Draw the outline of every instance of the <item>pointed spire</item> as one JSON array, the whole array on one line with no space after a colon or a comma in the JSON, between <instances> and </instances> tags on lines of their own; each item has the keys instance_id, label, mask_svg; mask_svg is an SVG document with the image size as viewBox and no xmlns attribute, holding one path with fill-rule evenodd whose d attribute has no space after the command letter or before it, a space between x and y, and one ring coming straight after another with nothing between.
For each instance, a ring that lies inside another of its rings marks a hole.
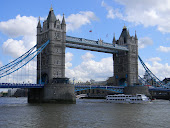
<instances>
[{"instance_id":1,"label":"pointed spire","mask_svg":"<svg viewBox=\"0 0 170 128\"><path fill-rule=\"evenodd\" d=\"M51 6L50 11L47 19L48 23L50 22L54 22L53 23L56 21L56 17L53 10L52 5Z\"/></svg>"},{"instance_id":2,"label":"pointed spire","mask_svg":"<svg viewBox=\"0 0 170 128\"><path fill-rule=\"evenodd\" d=\"M123 29L127 29L125 25L125 23Z\"/></svg>"},{"instance_id":3,"label":"pointed spire","mask_svg":"<svg viewBox=\"0 0 170 128\"><path fill-rule=\"evenodd\" d=\"M127 33L128 35L129 36L130 36L129 32L129 28Z\"/></svg>"},{"instance_id":4,"label":"pointed spire","mask_svg":"<svg viewBox=\"0 0 170 128\"><path fill-rule=\"evenodd\" d=\"M137 39L136 30L135 31L135 39Z\"/></svg>"},{"instance_id":5,"label":"pointed spire","mask_svg":"<svg viewBox=\"0 0 170 128\"><path fill-rule=\"evenodd\" d=\"M115 45L116 44L115 33L114 34L112 44Z\"/></svg>"},{"instance_id":6,"label":"pointed spire","mask_svg":"<svg viewBox=\"0 0 170 128\"><path fill-rule=\"evenodd\" d=\"M121 36L125 37L130 36L129 33L129 31L125 25L124 23L124 26L122 30Z\"/></svg>"},{"instance_id":7,"label":"pointed spire","mask_svg":"<svg viewBox=\"0 0 170 128\"><path fill-rule=\"evenodd\" d=\"M65 22L64 13L63 14L62 24L67 24Z\"/></svg>"},{"instance_id":8,"label":"pointed spire","mask_svg":"<svg viewBox=\"0 0 170 128\"><path fill-rule=\"evenodd\" d=\"M61 27L64 31L65 33L66 31L66 25L64 16L64 12L63 14L63 17L61 25Z\"/></svg>"},{"instance_id":9,"label":"pointed spire","mask_svg":"<svg viewBox=\"0 0 170 128\"><path fill-rule=\"evenodd\" d=\"M116 40L115 38L115 34L114 32L113 42L117 41Z\"/></svg>"},{"instance_id":10,"label":"pointed spire","mask_svg":"<svg viewBox=\"0 0 170 128\"><path fill-rule=\"evenodd\" d=\"M50 11L53 11L52 4L51 5Z\"/></svg>"},{"instance_id":11,"label":"pointed spire","mask_svg":"<svg viewBox=\"0 0 170 128\"><path fill-rule=\"evenodd\" d=\"M41 28L40 17L39 15L39 21L37 27L37 28Z\"/></svg>"}]
</instances>

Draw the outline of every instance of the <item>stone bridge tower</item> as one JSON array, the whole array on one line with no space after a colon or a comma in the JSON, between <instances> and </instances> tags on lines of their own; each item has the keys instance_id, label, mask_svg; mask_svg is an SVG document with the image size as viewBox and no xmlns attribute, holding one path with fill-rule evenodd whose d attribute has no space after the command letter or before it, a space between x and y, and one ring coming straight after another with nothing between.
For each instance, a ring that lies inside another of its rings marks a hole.
<instances>
[{"instance_id":1,"label":"stone bridge tower","mask_svg":"<svg viewBox=\"0 0 170 128\"><path fill-rule=\"evenodd\" d=\"M115 36L113 39L113 43L114 45L118 44L119 45L125 46L130 50L127 52L123 51L119 51L118 53L113 55L114 67L114 83L119 86L133 86L133 85L138 83L138 40L135 32L135 37L131 36L130 36L129 32L126 27L127 26L124 26L121 34L119 38L119 40L115 40Z\"/></svg>"},{"instance_id":2,"label":"stone bridge tower","mask_svg":"<svg viewBox=\"0 0 170 128\"><path fill-rule=\"evenodd\" d=\"M49 40L50 41L49 43L41 53L37 57L37 83L45 84L43 89L35 89L29 89L28 96L28 102L31 103L41 102L56 103L60 102L65 103L75 103L74 86L69 84L69 79L65 77L65 51L66 31L66 25L64 17L64 15L61 23L58 18L57 20L56 17L54 13L53 9L51 6L47 19L43 22L43 26L41 28L40 18L37 27L37 48L38 48Z\"/></svg>"},{"instance_id":3,"label":"stone bridge tower","mask_svg":"<svg viewBox=\"0 0 170 128\"><path fill-rule=\"evenodd\" d=\"M40 20L37 27L37 48L38 48L48 40L50 40L50 42L47 46L42 52L40 56L40 53L37 58L37 81L39 84L41 80L42 83L51 83L57 79L59 81L64 80L65 76L65 49L66 31L66 25L64 17L64 14L63 16L62 23L60 23L60 21L56 19L56 17L52 8L51 8L49 12L49 14L47 18L48 19L43 22L43 27L41 28ZM40 65L41 62L41 67Z\"/></svg>"}]
</instances>

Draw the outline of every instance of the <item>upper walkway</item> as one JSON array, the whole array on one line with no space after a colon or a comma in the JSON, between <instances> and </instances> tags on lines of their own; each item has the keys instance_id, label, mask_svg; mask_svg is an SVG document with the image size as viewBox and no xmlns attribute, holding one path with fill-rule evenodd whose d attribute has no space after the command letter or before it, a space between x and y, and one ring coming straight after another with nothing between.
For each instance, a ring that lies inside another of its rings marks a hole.
<instances>
[{"instance_id":1,"label":"upper walkway","mask_svg":"<svg viewBox=\"0 0 170 128\"><path fill-rule=\"evenodd\" d=\"M68 36L66 36L66 47L80 49L94 51L108 53L117 53L119 51L128 51L127 47L118 45L116 43L115 45L108 43L106 43L101 40L96 41L92 40L84 39L85 38L80 38Z\"/></svg>"}]
</instances>

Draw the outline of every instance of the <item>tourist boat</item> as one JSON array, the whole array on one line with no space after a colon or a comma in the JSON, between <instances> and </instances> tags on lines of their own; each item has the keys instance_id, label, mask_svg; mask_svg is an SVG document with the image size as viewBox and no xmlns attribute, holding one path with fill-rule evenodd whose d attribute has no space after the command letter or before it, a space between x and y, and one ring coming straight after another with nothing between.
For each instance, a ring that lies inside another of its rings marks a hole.
<instances>
[{"instance_id":1,"label":"tourist boat","mask_svg":"<svg viewBox=\"0 0 170 128\"><path fill-rule=\"evenodd\" d=\"M107 95L106 98L106 102L121 103L143 103L151 101L150 100L148 97L143 94L136 94L135 96L131 95L119 94L115 94L117 95Z\"/></svg>"}]
</instances>

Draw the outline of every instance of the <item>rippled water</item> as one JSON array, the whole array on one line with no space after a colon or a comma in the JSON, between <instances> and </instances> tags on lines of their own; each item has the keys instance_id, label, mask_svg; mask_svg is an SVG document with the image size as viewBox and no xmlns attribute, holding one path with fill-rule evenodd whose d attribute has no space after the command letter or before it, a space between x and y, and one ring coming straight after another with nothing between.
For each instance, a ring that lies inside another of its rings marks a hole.
<instances>
[{"instance_id":1,"label":"rippled water","mask_svg":"<svg viewBox=\"0 0 170 128\"><path fill-rule=\"evenodd\" d=\"M32 128L170 128L170 102L166 100L157 100L147 104L121 104L107 103L103 100L78 99L76 104L28 104L26 98L0 98L0 128L25 128L23 127Z\"/></svg>"}]
</instances>

